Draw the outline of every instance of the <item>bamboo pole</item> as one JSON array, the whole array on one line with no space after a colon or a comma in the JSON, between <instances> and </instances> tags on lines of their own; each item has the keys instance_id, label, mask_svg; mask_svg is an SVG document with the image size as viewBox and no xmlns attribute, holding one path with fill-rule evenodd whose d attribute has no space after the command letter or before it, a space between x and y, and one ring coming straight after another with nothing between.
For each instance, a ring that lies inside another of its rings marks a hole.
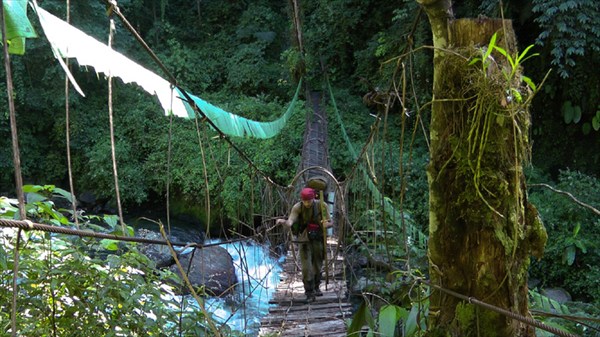
<instances>
[{"instance_id":1,"label":"bamboo pole","mask_svg":"<svg viewBox=\"0 0 600 337\"><path fill-rule=\"evenodd\" d=\"M18 141L18 137L14 99L14 95L11 66L6 33L6 29L4 17L4 1L0 0L0 21L6 78L7 88L7 94L9 110L9 116L11 131L13 154L13 164L15 177L16 191L17 195L20 219L26 220L25 202L20 160L20 153ZM16 337L17 333L16 321L17 315L17 294L18 286L17 282L19 263L19 251L21 232L21 228L17 232L17 240L14 252L13 280L12 285L13 293L11 307L11 336Z\"/></svg>"},{"instance_id":2,"label":"bamboo pole","mask_svg":"<svg viewBox=\"0 0 600 337\"><path fill-rule=\"evenodd\" d=\"M323 221L327 221L328 218L326 213L326 209L323 208L324 199L323 192L322 190L319 191L320 195L320 203L319 207L321 208L322 218L321 224L323 233L323 248L325 272L325 280L326 278L325 286L325 290L327 290L327 288L329 280L329 270L327 254L327 229L325 225L324 226Z\"/></svg>"}]
</instances>

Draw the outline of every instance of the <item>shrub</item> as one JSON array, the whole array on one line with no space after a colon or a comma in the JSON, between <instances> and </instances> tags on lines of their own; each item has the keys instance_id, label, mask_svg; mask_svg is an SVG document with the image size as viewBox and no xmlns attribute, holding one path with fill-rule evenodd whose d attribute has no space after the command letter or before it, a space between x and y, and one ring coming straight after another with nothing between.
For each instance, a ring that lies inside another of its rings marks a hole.
<instances>
[{"instance_id":1,"label":"shrub","mask_svg":"<svg viewBox=\"0 0 600 337\"><path fill-rule=\"evenodd\" d=\"M591 211L576 204L569 198L562 194L555 193L549 189L534 188L530 194L530 201L537 206L548 233L548 240L543 258L539 261L533 261L530 272L532 278L539 279L544 287L564 287L573 295L574 300L589 302L600 303L600 270L597 266L600 259L600 250L598 246L600 239L600 218ZM581 201L598 209L600 204L600 180L575 171L566 170L560 172L556 189L570 193Z\"/></svg>"}]
</instances>

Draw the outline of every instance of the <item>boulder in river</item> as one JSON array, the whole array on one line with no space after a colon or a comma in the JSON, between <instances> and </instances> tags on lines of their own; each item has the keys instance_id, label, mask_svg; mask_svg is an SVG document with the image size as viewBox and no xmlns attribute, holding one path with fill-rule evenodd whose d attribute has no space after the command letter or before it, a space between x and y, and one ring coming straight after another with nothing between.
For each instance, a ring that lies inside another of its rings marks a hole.
<instances>
[{"instance_id":1,"label":"boulder in river","mask_svg":"<svg viewBox=\"0 0 600 337\"><path fill-rule=\"evenodd\" d=\"M193 287L199 287L204 286L207 294L215 296L220 296L228 293L233 290L238 281L236 276L232 257L225 248L218 246L211 246L200 249L197 249L193 252L180 256L179 260L185 272L188 272L188 277ZM169 269L181 277L179 270L176 264ZM181 294L188 294L189 290L185 286L181 288Z\"/></svg>"},{"instance_id":2,"label":"boulder in river","mask_svg":"<svg viewBox=\"0 0 600 337\"><path fill-rule=\"evenodd\" d=\"M146 256L156 263L156 268L164 268L170 266L174 263L174 259L172 255L168 246L159 244L139 244L139 251ZM164 240L162 236L158 233L147 229L142 228L137 231L137 236L141 238L149 239L154 240ZM176 238L171 237L169 240L176 241Z\"/></svg>"}]
</instances>

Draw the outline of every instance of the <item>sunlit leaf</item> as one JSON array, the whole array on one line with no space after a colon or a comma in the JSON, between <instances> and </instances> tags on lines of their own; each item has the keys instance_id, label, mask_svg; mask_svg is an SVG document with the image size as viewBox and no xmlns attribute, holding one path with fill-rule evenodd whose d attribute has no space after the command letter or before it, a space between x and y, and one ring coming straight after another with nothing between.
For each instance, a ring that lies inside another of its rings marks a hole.
<instances>
[{"instance_id":1,"label":"sunlit leaf","mask_svg":"<svg viewBox=\"0 0 600 337\"><path fill-rule=\"evenodd\" d=\"M474 64L482 60L479 58L474 58L469 62L468 66L469 64L469 66Z\"/></svg>"},{"instance_id":2,"label":"sunlit leaf","mask_svg":"<svg viewBox=\"0 0 600 337\"><path fill-rule=\"evenodd\" d=\"M44 189L44 187L39 185L24 185L23 188L23 192L26 193L30 193L39 192L39 191Z\"/></svg>"},{"instance_id":3,"label":"sunlit leaf","mask_svg":"<svg viewBox=\"0 0 600 337\"><path fill-rule=\"evenodd\" d=\"M101 246L105 249L112 251L114 251L118 250L118 241L116 240L108 239L104 239L100 241Z\"/></svg>"},{"instance_id":4,"label":"sunlit leaf","mask_svg":"<svg viewBox=\"0 0 600 337\"><path fill-rule=\"evenodd\" d=\"M537 89L537 87L533 81L528 77L523 75L522 78L523 81L534 91L538 90Z\"/></svg>"},{"instance_id":5,"label":"sunlit leaf","mask_svg":"<svg viewBox=\"0 0 600 337\"><path fill-rule=\"evenodd\" d=\"M517 89L511 88L511 90L516 101L520 103L522 102L522 96L520 92Z\"/></svg>"},{"instance_id":6,"label":"sunlit leaf","mask_svg":"<svg viewBox=\"0 0 600 337\"><path fill-rule=\"evenodd\" d=\"M507 51L502 48L498 47L494 47L495 49L496 50L501 54L508 60L510 64L513 69L515 68L515 64L511 56L507 52Z\"/></svg>"},{"instance_id":7,"label":"sunlit leaf","mask_svg":"<svg viewBox=\"0 0 600 337\"><path fill-rule=\"evenodd\" d=\"M497 33L494 33L490 40L488 47L483 57L484 62L490 55L494 49L495 48L499 48L495 46L495 44L497 37Z\"/></svg>"},{"instance_id":8,"label":"sunlit leaf","mask_svg":"<svg viewBox=\"0 0 600 337\"><path fill-rule=\"evenodd\" d=\"M516 61L516 64L520 64L524 62L530 58L537 56L539 56L539 53L536 53L528 55L527 54L532 47L534 47L534 45L529 45L518 57Z\"/></svg>"},{"instance_id":9,"label":"sunlit leaf","mask_svg":"<svg viewBox=\"0 0 600 337\"><path fill-rule=\"evenodd\" d=\"M53 192L63 197L69 201L71 202L73 201L72 194L69 192L63 189L56 187Z\"/></svg>"},{"instance_id":10,"label":"sunlit leaf","mask_svg":"<svg viewBox=\"0 0 600 337\"><path fill-rule=\"evenodd\" d=\"M114 229L117 225L118 220L118 216L116 215L105 215L103 218L104 222L110 226L110 228Z\"/></svg>"}]
</instances>

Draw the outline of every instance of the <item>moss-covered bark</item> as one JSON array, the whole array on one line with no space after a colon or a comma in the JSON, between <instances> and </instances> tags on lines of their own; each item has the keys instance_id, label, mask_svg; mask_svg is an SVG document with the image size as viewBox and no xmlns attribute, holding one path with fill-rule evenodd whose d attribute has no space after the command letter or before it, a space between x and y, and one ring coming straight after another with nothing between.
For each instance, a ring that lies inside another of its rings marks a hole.
<instances>
[{"instance_id":1,"label":"moss-covered bark","mask_svg":"<svg viewBox=\"0 0 600 337\"><path fill-rule=\"evenodd\" d=\"M431 138L431 152L428 176L430 187L430 236L429 243L430 275L432 283L524 316L528 315L527 271L531 252L541 254L545 241L545 232L534 208L527 203L522 166L527 159L529 151L528 133L529 123L528 101L524 98L519 101L511 93L512 88L525 96L531 93L521 83L520 74L507 79L502 72L512 69L501 54L493 53L485 68L481 63L469 65L469 60L476 56L481 57L481 50L487 46L493 33L499 34L497 44L512 55L517 51L512 24L508 21L485 19L450 20L447 1L430 1L424 4L431 23L436 51L434 58L434 103L432 107ZM430 336L534 336L534 330L519 322L492 311L478 307L441 292L433 291L430 303Z\"/></svg>"}]
</instances>

